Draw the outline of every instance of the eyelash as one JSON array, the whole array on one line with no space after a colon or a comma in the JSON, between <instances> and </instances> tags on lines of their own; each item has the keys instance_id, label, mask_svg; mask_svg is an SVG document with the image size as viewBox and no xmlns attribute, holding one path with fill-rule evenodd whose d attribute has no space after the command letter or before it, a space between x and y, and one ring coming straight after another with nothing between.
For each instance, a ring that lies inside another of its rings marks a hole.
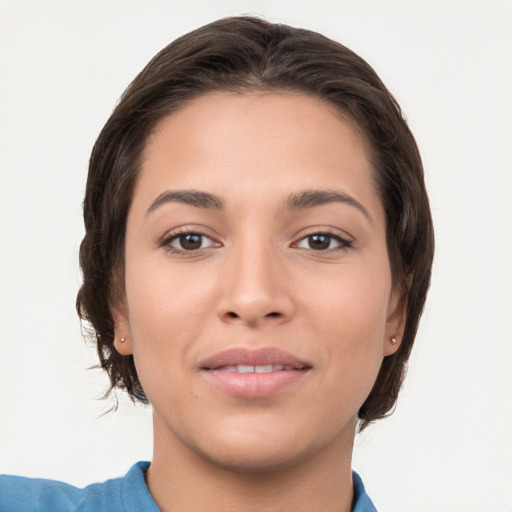
<instances>
[{"instance_id":1,"label":"eyelash","mask_svg":"<svg viewBox=\"0 0 512 512\"><path fill-rule=\"evenodd\" d=\"M347 251L353 247L353 241L349 238L338 233L334 233L328 230L326 231L316 231L301 237L298 241L293 243L292 247L302 248L298 246L302 242L312 238L313 237L326 237L329 241L329 245L333 240L339 244L338 247L322 249L304 248L303 249L311 251L317 253L329 253L341 251Z\"/></svg>"},{"instance_id":2,"label":"eyelash","mask_svg":"<svg viewBox=\"0 0 512 512\"><path fill-rule=\"evenodd\" d=\"M170 236L165 237L162 241L160 245L165 248L168 252L179 255L188 256L196 254L202 249L206 249L202 247L195 249L180 249L171 245L173 241L179 240L181 237L185 237L188 235L195 235L201 238L201 244L205 239L212 241L211 245L206 248L213 247L220 247L220 244L207 235L198 230L189 229L185 229L180 231L172 233Z\"/></svg>"},{"instance_id":3,"label":"eyelash","mask_svg":"<svg viewBox=\"0 0 512 512\"><path fill-rule=\"evenodd\" d=\"M212 238L198 230L189 229L185 229L178 232L175 232L163 239L160 245L165 248L168 252L179 255L188 256L198 254L201 249L207 249L213 247L221 247L220 243L214 241ZM317 231L301 237L298 241L291 244L291 247L302 249L318 253L330 253L340 251L347 251L353 247L353 241L347 237L328 231ZM182 237L186 237L188 235L195 235L201 239L201 246L204 240L210 240L211 244L207 247L200 247L196 249L180 249L171 245L173 242L178 240ZM339 244L338 247L328 247L324 249L317 249L301 247L298 245L302 242L312 238L313 237L327 237L329 246L333 240Z\"/></svg>"}]
</instances>

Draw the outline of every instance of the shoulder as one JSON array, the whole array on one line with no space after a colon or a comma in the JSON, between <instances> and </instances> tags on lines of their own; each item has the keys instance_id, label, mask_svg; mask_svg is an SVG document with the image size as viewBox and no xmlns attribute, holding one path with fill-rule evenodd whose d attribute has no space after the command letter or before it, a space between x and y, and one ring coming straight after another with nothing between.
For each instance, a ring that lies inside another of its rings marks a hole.
<instances>
[{"instance_id":1,"label":"shoulder","mask_svg":"<svg viewBox=\"0 0 512 512\"><path fill-rule=\"evenodd\" d=\"M366 492L364 485L360 476L354 471L353 474L354 498L354 502L352 512L378 512L374 505L370 498Z\"/></svg>"},{"instance_id":2,"label":"shoulder","mask_svg":"<svg viewBox=\"0 0 512 512\"><path fill-rule=\"evenodd\" d=\"M158 508L151 497L145 483L144 474L148 466L147 462L141 462L134 465L125 477L109 480L103 483L93 484L81 489L62 482L42 479L36 479L12 476L0 476L0 512L119 512L129 512L137 510L142 510L146 512L158 512Z\"/></svg>"},{"instance_id":3,"label":"shoulder","mask_svg":"<svg viewBox=\"0 0 512 512\"><path fill-rule=\"evenodd\" d=\"M72 507L78 502L83 491L79 489L64 483L50 480L28 478L13 476L6 476L2 475L0 478L0 512L37 512L45 510L51 510L57 512L72 510Z\"/></svg>"}]
</instances>

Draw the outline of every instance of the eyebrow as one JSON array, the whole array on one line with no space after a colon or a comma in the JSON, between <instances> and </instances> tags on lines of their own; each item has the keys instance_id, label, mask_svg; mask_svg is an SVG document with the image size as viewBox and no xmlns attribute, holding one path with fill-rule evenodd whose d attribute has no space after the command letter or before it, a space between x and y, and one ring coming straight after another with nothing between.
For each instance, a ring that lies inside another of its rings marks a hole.
<instances>
[{"instance_id":1,"label":"eyebrow","mask_svg":"<svg viewBox=\"0 0 512 512\"><path fill-rule=\"evenodd\" d=\"M176 202L193 206L200 208L215 209L219 210L223 208L223 204L220 198L212 194L194 190L181 190L177 191L165 191L156 198L148 209L145 215L149 214L162 205L171 202Z\"/></svg>"},{"instance_id":2,"label":"eyebrow","mask_svg":"<svg viewBox=\"0 0 512 512\"><path fill-rule=\"evenodd\" d=\"M289 210L306 209L331 203L336 202L344 203L356 208L360 211L371 221L373 221L367 209L353 197L341 191L331 190L307 190L299 193L291 194L286 201L286 206Z\"/></svg>"},{"instance_id":3,"label":"eyebrow","mask_svg":"<svg viewBox=\"0 0 512 512\"><path fill-rule=\"evenodd\" d=\"M365 207L353 197L341 191L331 190L306 190L306 191L291 194L286 201L285 205L287 209L294 210L307 209L335 202L340 202L354 207L361 211L372 222L371 216ZM218 197L210 193L194 190L180 190L176 191L165 191L156 198L148 209L145 215L149 214L162 205L171 202L176 202L202 208L222 210L224 206L222 200Z\"/></svg>"}]
</instances>

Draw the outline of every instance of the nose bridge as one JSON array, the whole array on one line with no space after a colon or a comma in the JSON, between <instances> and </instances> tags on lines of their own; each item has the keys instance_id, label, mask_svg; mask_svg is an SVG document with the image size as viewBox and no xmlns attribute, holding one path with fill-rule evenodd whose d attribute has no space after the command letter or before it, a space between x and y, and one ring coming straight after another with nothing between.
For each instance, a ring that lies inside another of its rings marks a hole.
<instances>
[{"instance_id":1,"label":"nose bridge","mask_svg":"<svg viewBox=\"0 0 512 512\"><path fill-rule=\"evenodd\" d=\"M264 234L253 234L253 236L247 236L240 240L231 247L226 263L226 270L223 279L223 295L220 302L219 314L225 319L237 320L250 324L254 324L270 318L277 318L284 319L289 317L292 311L292 302L286 289L285 277L278 252L270 238Z\"/></svg>"}]
</instances>

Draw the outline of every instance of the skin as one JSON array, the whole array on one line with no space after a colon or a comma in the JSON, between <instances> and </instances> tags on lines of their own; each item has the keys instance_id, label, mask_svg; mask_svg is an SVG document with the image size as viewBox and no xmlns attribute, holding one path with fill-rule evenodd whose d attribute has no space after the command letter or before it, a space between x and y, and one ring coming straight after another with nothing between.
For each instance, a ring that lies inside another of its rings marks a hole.
<instances>
[{"instance_id":1,"label":"skin","mask_svg":"<svg viewBox=\"0 0 512 512\"><path fill-rule=\"evenodd\" d=\"M393 288L386 244L385 217L362 136L343 118L316 98L290 93L223 93L206 94L161 121L149 139L127 221L124 300L113 308L118 352L133 354L141 381L154 409L154 457L146 477L150 491L161 510L184 511L209 510L350 511L352 501L351 458L357 412L372 388L383 358L399 348L389 340L400 332L403 321L403 305ZM237 398L213 385L199 366L205 358L231 347L257 348L277 346L312 365L301 380L270 396L259 398ZM175 200L153 204L163 192L191 189L215 195L224 203L222 208L196 206ZM309 207L288 208L289 195L314 190L338 191L354 201L333 201ZM184 250L182 232L202 234L195 250ZM310 237L322 233L320 248Z\"/></svg>"}]
</instances>

